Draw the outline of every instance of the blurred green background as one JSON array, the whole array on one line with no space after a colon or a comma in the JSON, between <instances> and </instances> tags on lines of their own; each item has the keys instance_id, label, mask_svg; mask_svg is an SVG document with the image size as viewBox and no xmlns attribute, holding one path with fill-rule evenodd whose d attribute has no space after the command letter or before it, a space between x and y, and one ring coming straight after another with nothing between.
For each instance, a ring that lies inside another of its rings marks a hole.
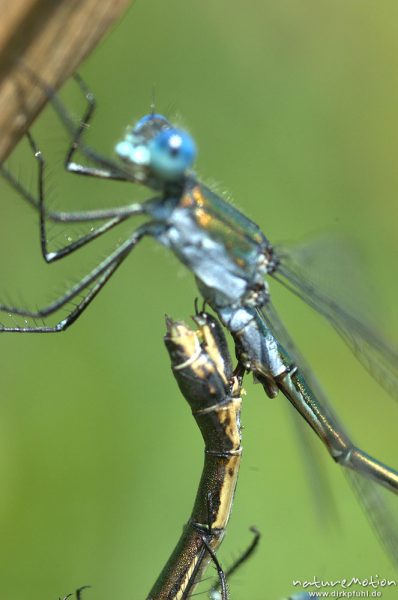
<instances>
[{"instance_id":1,"label":"blurred green background","mask_svg":"<svg viewBox=\"0 0 398 600\"><path fill-rule=\"evenodd\" d=\"M201 178L232 197L237 206L257 222L272 241L301 239L312 232L343 232L361 241L366 254L365 289L381 310L388 335L398 340L397 284L398 10L397 2L296 1L265 2L153 0L137 2L80 70L98 98L99 109L89 135L90 144L109 155L128 124L147 112L155 88L157 110L174 117L192 132L200 151L196 168ZM146 240L133 254L86 313L67 333L56 336L1 336L0 469L0 527L1 533L0 592L1 600L53 600L86 583L94 586L83 598L99 600L144 599L189 517L201 470L203 443L172 376L163 342L165 313L189 320L196 291L192 276L163 249ZM318 442L312 445L335 492L336 517L328 520L326 507L314 501L283 397L270 401L248 376L243 412L244 454L234 509L220 558L226 566L250 540L249 526L255 524L264 535L258 553L230 583L232 599L276 600L293 591L292 579L396 576L342 474ZM397 412L392 400L369 378L330 328L300 302L272 285L273 297L286 323L330 395L337 410L359 445L385 462L397 466ZM1 181L1 298L32 307L48 302L113 249L126 232L120 231L54 266L46 266L40 257L37 216ZM149 194L126 185L84 179L64 174L61 166L68 139L49 108L33 128L48 163L47 194L49 205L66 209L118 205ZM23 143L7 164L34 191L35 166ZM68 84L61 95L77 119L85 105L73 82ZM53 248L85 229L51 228ZM384 591L384 599L396 598L396 588Z\"/></svg>"}]
</instances>

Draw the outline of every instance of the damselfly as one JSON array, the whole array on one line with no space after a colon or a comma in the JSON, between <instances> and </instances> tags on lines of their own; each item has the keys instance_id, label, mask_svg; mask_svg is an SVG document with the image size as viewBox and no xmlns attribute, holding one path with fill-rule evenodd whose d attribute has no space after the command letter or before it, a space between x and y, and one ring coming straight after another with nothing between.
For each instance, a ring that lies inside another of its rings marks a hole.
<instances>
[{"instance_id":1,"label":"damselfly","mask_svg":"<svg viewBox=\"0 0 398 600\"><path fill-rule=\"evenodd\" d=\"M242 450L241 446L240 413L242 400L240 396L241 388L239 378L233 376L232 365L223 333L218 323L209 314L196 314L195 319L199 326L199 331L190 330L184 323L166 319L167 329L165 343L170 356L173 372L182 393L189 404L205 442L205 461L192 514L174 551L148 596L148 600L182 599L191 597L210 560L214 562L220 577L221 599L226 600L228 595L225 577L215 554L222 541L231 512L238 475Z\"/></svg>"},{"instance_id":2,"label":"damselfly","mask_svg":"<svg viewBox=\"0 0 398 600\"><path fill-rule=\"evenodd\" d=\"M241 371L251 371L271 398L282 392L325 444L333 459L347 468L365 506L372 509L372 517L394 560L398 562L397 529L392 515L387 519L379 501L375 482L398 493L398 473L355 447L335 417L322 391L280 321L270 298L267 277L277 280L319 312L327 319L378 382L397 399L398 395L398 353L366 322L342 304L338 304L314 285L311 275L306 273L288 252L279 253L263 234L257 225L199 181L190 169L196 156L195 142L189 134L175 127L162 115L152 112L139 120L116 146L117 163L100 155L83 143L83 134L95 108L94 98L79 79L89 104L80 126L75 130L73 122L53 92L48 90L53 104L66 128L73 134L73 141L66 158L66 166L69 171L82 175L142 184L155 191L155 196L143 203L135 203L107 210L92 210L72 213L48 211L44 203L44 159L31 137L30 141L39 165L38 198L33 197L8 173L3 170L4 175L40 213L40 237L43 256L48 263L69 255L119 224L137 215L146 215L150 220L139 227L104 260L56 301L36 311L0 304L2 312L35 319L48 317L85 291L84 296L70 313L54 326L41 325L1 327L0 331L23 333L54 333L66 330L84 311L143 237L152 237L171 250L194 275L202 296L233 336ZM46 234L46 219L66 223L103 220L104 224L59 250L49 251ZM77 149L97 166L91 167L74 162Z\"/></svg>"},{"instance_id":3,"label":"damselfly","mask_svg":"<svg viewBox=\"0 0 398 600\"><path fill-rule=\"evenodd\" d=\"M206 312L196 311L194 319L198 329L193 331L185 323L166 318L167 332L165 338L165 343L171 359L172 370L181 391L188 403L201 432L205 445L204 465L192 513L174 550L148 596L148 600L182 600L193 597L196 586L210 561L214 561L218 574L218 581L210 590L210 600L228 600L227 580L251 557L259 542L260 535L255 527L250 528L254 535L252 542L236 561L224 573L215 555L223 539L231 513L241 459L241 378L233 373L232 363L223 331L217 320ZM306 593L301 596L303 600L310 600Z\"/></svg>"}]
</instances>

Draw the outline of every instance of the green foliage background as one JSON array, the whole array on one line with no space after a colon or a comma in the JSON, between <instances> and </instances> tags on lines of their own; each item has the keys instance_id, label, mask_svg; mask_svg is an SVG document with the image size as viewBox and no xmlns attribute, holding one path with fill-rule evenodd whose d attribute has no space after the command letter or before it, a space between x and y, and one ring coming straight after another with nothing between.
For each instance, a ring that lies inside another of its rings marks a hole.
<instances>
[{"instance_id":1,"label":"green foliage background","mask_svg":"<svg viewBox=\"0 0 398 600\"><path fill-rule=\"evenodd\" d=\"M88 136L91 144L108 155L128 124L147 112L155 88L157 110L173 116L193 133L199 148L197 170L201 178L232 197L237 206L259 223L271 241L296 240L314 232L343 232L362 241L368 265L360 272L349 256L341 265L349 279L361 275L369 304L378 306L388 334L397 340L397 283L398 11L397 2L293 0L264 2L155 0L136 2L126 16L80 70L98 98L99 108ZM77 324L60 336L1 336L0 469L0 599L5 600L53 600L88 582L95 587L84 596L98 600L144 599L173 546L191 509L202 465L202 443L195 424L173 380L163 342L165 313L189 320L196 291L192 276L161 248L145 240ZM327 507L310 490L300 451L283 397L270 401L247 377L243 415L245 451L232 519L220 556L226 566L249 541L248 526L255 524L264 535L258 552L230 585L232 599L278 600L293 590L292 579L395 576L343 476L317 441L311 448L335 491L335 516L329 519ZM297 300L272 286L276 306L336 405L337 411L361 447L397 467L397 412L392 400L369 378L332 331ZM1 188L1 295L23 306L44 304L89 269L124 236L121 230L58 265L46 266L40 258L37 217L3 182ZM130 186L77 178L64 174L61 166L68 139L49 108L33 130L48 161L48 204L66 209L118 205L149 194ZM34 191L35 164L22 143L8 165ZM72 82L63 90L63 98L77 118L85 105ZM52 228L54 248L83 230ZM385 600L396 597L396 588L383 592Z\"/></svg>"}]
</instances>

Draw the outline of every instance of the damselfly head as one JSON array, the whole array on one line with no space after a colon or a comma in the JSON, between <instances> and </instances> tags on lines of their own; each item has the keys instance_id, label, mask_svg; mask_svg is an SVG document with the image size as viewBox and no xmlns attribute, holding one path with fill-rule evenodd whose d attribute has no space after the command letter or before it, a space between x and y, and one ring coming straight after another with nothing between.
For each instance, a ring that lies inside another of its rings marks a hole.
<instances>
[{"instance_id":1,"label":"damselfly head","mask_svg":"<svg viewBox=\"0 0 398 600\"><path fill-rule=\"evenodd\" d=\"M169 183L179 181L194 162L196 155L196 146L191 136L184 131L174 127L163 115L152 113L140 119L133 128L128 131L123 140L116 145L115 151L132 172L134 179L156 189L160 189Z\"/></svg>"}]
</instances>

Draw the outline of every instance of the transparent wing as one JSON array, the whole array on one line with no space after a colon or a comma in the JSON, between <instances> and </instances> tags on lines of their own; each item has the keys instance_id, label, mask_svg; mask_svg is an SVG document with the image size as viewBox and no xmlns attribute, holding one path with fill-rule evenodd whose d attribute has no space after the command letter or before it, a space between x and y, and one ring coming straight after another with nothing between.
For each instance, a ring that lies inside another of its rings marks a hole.
<instances>
[{"instance_id":1,"label":"transparent wing","mask_svg":"<svg viewBox=\"0 0 398 600\"><path fill-rule=\"evenodd\" d=\"M396 498L391 498L391 494L386 490L382 488L369 479L364 477L360 474L352 471L345 470L345 473L351 485L355 492L357 498L373 528L376 533L380 543L396 567L398 567L398 517L397 512L393 507L393 500Z\"/></svg>"},{"instance_id":2,"label":"transparent wing","mask_svg":"<svg viewBox=\"0 0 398 600\"><path fill-rule=\"evenodd\" d=\"M302 462L307 484L311 491L313 506L319 522L320 526L325 527L336 523L339 518L335 495L326 470L324 467L324 458L319 451L319 446L316 445L317 440L309 426L290 403L284 403L295 435L297 445L302 458Z\"/></svg>"},{"instance_id":3,"label":"transparent wing","mask_svg":"<svg viewBox=\"0 0 398 600\"><path fill-rule=\"evenodd\" d=\"M355 493L359 502L369 519L379 539L382 546L394 564L398 568L398 515L396 497L366 476L348 469L343 469L345 474ZM325 410L333 419L344 434L345 430L336 416L325 393L291 338L280 319L273 305L270 301L261 312L275 337L288 353L292 360L297 366L320 403Z\"/></svg>"},{"instance_id":4,"label":"transparent wing","mask_svg":"<svg viewBox=\"0 0 398 600\"><path fill-rule=\"evenodd\" d=\"M290 403L286 403L286 407L302 457L307 480L311 491L316 510L323 525L328 524L325 515L332 522L338 520L338 510L332 488L323 464L321 455L318 451L317 440L309 426ZM297 349L282 322L279 318L272 303L267 303L266 308L261 312L268 326L275 337L288 353L295 364L300 365L300 371L310 374L310 369ZM319 400L325 396L314 377L310 376L307 380Z\"/></svg>"},{"instance_id":5,"label":"transparent wing","mask_svg":"<svg viewBox=\"0 0 398 600\"><path fill-rule=\"evenodd\" d=\"M357 266L351 253L346 254L346 245L340 245L340 254L335 257L334 268L340 280L340 286L332 285L335 278L322 263L325 257L330 261L330 245L327 241L323 246L318 242L300 246L296 250L281 247L276 249L277 265L272 277L303 300L327 319L347 344L354 354L368 371L392 397L398 400L398 348L385 339L364 315L364 305L368 303L370 285L366 285L366 291L358 291L360 273L364 270Z\"/></svg>"}]
</instances>

